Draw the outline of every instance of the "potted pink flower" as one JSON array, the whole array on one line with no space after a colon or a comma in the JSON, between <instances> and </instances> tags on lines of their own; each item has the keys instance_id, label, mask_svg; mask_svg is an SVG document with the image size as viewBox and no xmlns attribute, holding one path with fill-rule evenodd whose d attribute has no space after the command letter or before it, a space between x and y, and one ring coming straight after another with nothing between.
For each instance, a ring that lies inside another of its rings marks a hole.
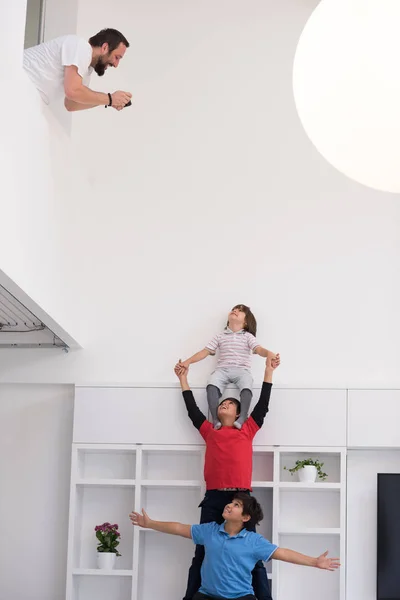
<instances>
[{"instance_id":1,"label":"potted pink flower","mask_svg":"<svg viewBox=\"0 0 400 600\"><path fill-rule=\"evenodd\" d=\"M95 527L96 537L99 543L97 547L97 558L98 568L110 570L114 568L116 556L121 556L117 549L120 542L120 534L118 530L118 524L111 525L111 524L107 522Z\"/></svg>"}]
</instances>

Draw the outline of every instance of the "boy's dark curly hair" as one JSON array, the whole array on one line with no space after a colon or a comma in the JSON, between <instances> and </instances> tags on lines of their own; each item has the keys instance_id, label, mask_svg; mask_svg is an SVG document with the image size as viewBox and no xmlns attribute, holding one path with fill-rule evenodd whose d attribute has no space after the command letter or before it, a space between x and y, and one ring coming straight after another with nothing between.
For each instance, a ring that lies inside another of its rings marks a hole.
<instances>
[{"instance_id":1,"label":"boy's dark curly hair","mask_svg":"<svg viewBox=\"0 0 400 600\"><path fill-rule=\"evenodd\" d=\"M243 524L246 529L250 527L258 525L262 520L264 516L262 509L260 505L254 496L251 496L244 492L237 492L234 496L233 500L238 500L242 503L243 507L243 512L242 510L244 516L250 516L250 520Z\"/></svg>"}]
</instances>

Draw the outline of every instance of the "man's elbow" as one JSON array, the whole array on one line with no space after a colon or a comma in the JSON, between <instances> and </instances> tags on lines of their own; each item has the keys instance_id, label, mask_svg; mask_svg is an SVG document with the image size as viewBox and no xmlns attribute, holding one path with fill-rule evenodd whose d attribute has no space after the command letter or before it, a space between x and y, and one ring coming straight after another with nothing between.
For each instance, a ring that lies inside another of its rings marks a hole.
<instances>
[{"instance_id":1,"label":"man's elbow","mask_svg":"<svg viewBox=\"0 0 400 600\"><path fill-rule=\"evenodd\" d=\"M77 86L64 85L64 89L65 99L69 100L72 102L79 102L80 90Z\"/></svg>"},{"instance_id":2,"label":"man's elbow","mask_svg":"<svg viewBox=\"0 0 400 600\"><path fill-rule=\"evenodd\" d=\"M64 105L67 111L70 112L74 112L78 110L80 110L79 103L72 99L66 96L65 95L64 101Z\"/></svg>"},{"instance_id":3,"label":"man's elbow","mask_svg":"<svg viewBox=\"0 0 400 600\"><path fill-rule=\"evenodd\" d=\"M64 100L64 105L65 109L69 112L73 112L74 110L73 104L72 103L69 98L65 97Z\"/></svg>"}]
</instances>

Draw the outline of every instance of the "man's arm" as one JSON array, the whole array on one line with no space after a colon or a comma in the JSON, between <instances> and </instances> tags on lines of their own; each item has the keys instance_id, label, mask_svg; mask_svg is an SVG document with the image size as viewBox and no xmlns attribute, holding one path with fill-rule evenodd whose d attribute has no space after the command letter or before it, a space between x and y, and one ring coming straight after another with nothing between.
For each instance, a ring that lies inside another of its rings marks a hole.
<instances>
[{"instance_id":1,"label":"man's arm","mask_svg":"<svg viewBox=\"0 0 400 600\"><path fill-rule=\"evenodd\" d=\"M109 104L109 98L107 93L99 92L95 92L83 84L82 78L78 73L78 68L74 65L64 67L64 90L66 99L70 100L75 103L84 105L88 108L92 108L98 106L105 106ZM131 94L127 92L118 91L111 94L113 107L119 109L124 107L131 99ZM74 108L74 105L70 105L72 110L79 110Z\"/></svg>"},{"instance_id":2,"label":"man's arm","mask_svg":"<svg viewBox=\"0 0 400 600\"><path fill-rule=\"evenodd\" d=\"M318 557L311 557L289 549L283 548L277 548L271 557L274 559L298 565L306 566L333 571L339 567L340 563L338 558L327 558L328 551Z\"/></svg>"},{"instance_id":3,"label":"man's arm","mask_svg":"<svg viewBox=\"0 0 400 600\"><path fill-rule=\"evenodd\" d=\"M279 353L274 360L267 358L266 362L266 366L264 374L264 380L261 391L260 397L251 414L251 416L258 426L261 428L265 417L269 409L269 403L272 386L272 379L274 370L279 366L280 362Z\"/></svg>"},{"instance_id":4,"label":"man's arm","mask_svg":"<svg viewBox=\"0 0 400 600\"><path fill-rule=\"evenodd\" d=\"M109 101L108 94L101 92L96 92L83 85L82 78L78 73L78 67L74 65L64 67L64 90L66 98L76 103L93 106L108 105Z\"/></svg>"},{"instance_id":5,"label":"man's arm","mask_svg":"<svg viewBox=\"0 0 400 600\"><path fill-rule=\"evenodd\" d=\"M201 425L206 421L206 417L199 408L196 403L192 392L190 389L187 378L188 369L184 367L180 361L175 368L175 372L180 382L184 400L188 413L188 415L192 422L194 426L198 429L200 429Z\"/></svg>"},{"instance_id":6,"label":"man's arm","mask_svg":"<svg viewBox=\"0 0 400 600\"><path fill-rule=\"evenodd\" d=\"M133 525L155 530L164 533L181 536L182 537L191 539L191 525L188 525L177 522L169 522L157 521L150 519L146 512L142 508L142 514L135 512L130 513L129 517Z\"/></svg>"},{"instance_id":7,"label":"man's arm","mask_svg":"<svg viewBox=\"0 0 400 600\"><path fill-rule=\"evenodd\" d=\"M99 106L96 104L84 104L75 102L69 98L65 97L64 101L64 105L67 110L67 111L72 112L90 109Z\"/></svg>"}]
</instances>

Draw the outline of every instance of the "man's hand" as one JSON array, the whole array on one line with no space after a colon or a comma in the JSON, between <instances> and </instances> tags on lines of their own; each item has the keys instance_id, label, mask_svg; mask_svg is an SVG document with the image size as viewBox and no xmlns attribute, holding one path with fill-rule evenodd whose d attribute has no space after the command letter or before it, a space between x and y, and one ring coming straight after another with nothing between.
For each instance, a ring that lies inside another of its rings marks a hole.
<instances>
[{"instance_id":1,"label":"man's hand","mask_svg":"<svg viewBox=\"0 0 400 600\"><path fill-rule=\"evenodd\" d=\"M175 365L174 370L175 373L179 379L180 379L187 376L189 368L186 364L179 360L179 362Z\"/></svg>"},{"instance_id":2,"label":"man's hand","mask_svg":"<svg viewBox=\"0 0 400 600\"><path fill-rule=\"evenodd\" d=\"M174 370L180 382L181 387L182 391L186 391L190 390L190 389L187 378L188 371L188 367L184 367L180 359L179 361L175 366Z\"/></svg>"},{"instance_id":3,"label":"man's hand","mask_svg":"<svg viewBox=\"0 0 400 600\"><path fill-rule=\"evenodd\" d=\"M146 512L142 508L142 514L133 511L133 512L129 514L129 517L133 525L142 527L143 528L150 528L151 519L149 517Z\"/></svg>"},{"instance_id":4,"label":"man's hand","mask_svg":"<svg viewBox=\"0 0 400 600\"><path fill-rule=\"evenodd\" d=\"M131 99L132 98L132 94L128 92L121 91L117 91L112 94L111 93L112 102L111 106L117 110L122 110L125 106Z\"/></svg>"},{"instance_id":5,"label":"man's hand","mask_svg":"<svg viewBox=\"0 0 400 600\"><path fill-rule=\"evenodd\" d=\"M327 551L321 555L317 558L316 567L317 568L332 571L333 571L341 566L340 565L339 558L329 558L327 557L328 553L328 551Z\"/></svg>"}]
</instances>

